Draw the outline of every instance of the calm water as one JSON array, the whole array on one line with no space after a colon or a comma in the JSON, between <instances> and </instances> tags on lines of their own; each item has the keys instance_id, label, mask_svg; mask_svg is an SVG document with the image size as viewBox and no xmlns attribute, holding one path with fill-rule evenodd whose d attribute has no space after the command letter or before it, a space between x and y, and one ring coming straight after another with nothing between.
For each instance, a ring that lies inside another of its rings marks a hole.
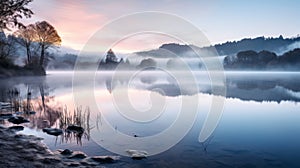
<instances>
[{"instance_id":1,"label":"calm water","mask_svg":"<svg viewBox=\"0 0 300 168\"><path fill-rule=\"evenodd\" d=\"M44 142L53 150L68 148L74 150L80 150L90 155L116 155L102 146L120 149L125 154L126 147L133 149L124 139L117 139L111 140L107 137L118 137L118 135L125 135L136 144L136 149L147 149L149 153L159 148L165 142L171 141L172 137L155 140L143 147L139 146L139 141L145 137L150 137L161 133L169 128L178 119L179 113L190 113L193 109L193 104L187 108L183 108L183 102L192 102L196 100L199 108L194 124L190 121L192 128L178 143L162 153L154 155L142 160L133 160L128 157L122 156L120 161L105 166L112 167L237 167L300 167L300 113L299 109L300 93L300 73L276 72L271 73L253 72L230 72L226 73L227 94L221 119L216 129L206 142L200 143L198 138L206 116L209 112L212 99L211 83L207 74L203 72L194 72L195 83L185 80L179 84L176 77L163 72L144 71L133 75L129 79L126 75L116 75L112 72L97 72L94 82L84 78L90 72L81 72L82 77L76 83L72 83L72 72L48 72L47 77L21 77L6 79L0 79L0 102L18 101L23 106L27 106L38 113L34 115L24 115L32 121L27 124L23 133L36 135L44 138ZM80 138L60 136L56 137L43 133L41 129L45 127L45 120L52 127L60 127L60 113L68 111L72 115L75 108L81 108L82 114L86 114L90 111L89 123L86 119L88 115L82 115L87 133ZM132 120L122 112L129 104L137 111L143 115L152 112L162 112L148 121L141 122ZM20 92L14 96L10 93L15 90ZM10 126L8 122L4 120L0 123ZM106 126L105 122L109 123L113 131ZM123 91L127 91L124 97ZM92 89L93 95L89 94ZM192 87L196 84L198 88Z\"/></svg>"}]
</instances>

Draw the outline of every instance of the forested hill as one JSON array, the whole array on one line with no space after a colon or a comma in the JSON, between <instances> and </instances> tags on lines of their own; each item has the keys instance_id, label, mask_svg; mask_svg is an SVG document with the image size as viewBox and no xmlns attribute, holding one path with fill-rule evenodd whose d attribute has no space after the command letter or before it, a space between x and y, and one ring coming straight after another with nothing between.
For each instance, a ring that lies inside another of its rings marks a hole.
<instances>
[{"instance_id":1,"label":"forested hill","mask_svg":"<svg viewBox=\"0 0 300 168\"><path fill-rule=\"evenodd\" d=\"M297 47L291 46L299 42L300 45L300 36L292 38L284 38L281 36L274 38L274 37L268 38L264 37L250 38L246 38L239 41L229 41L225 43L215 45L201 48L191 45L184 45L173 43L168 44L164 44L157 49L152 50L148 51L137 52L136 54L141 56L160 57L164 57L171 54L167 51L170 51L180 56L185 57L191 57L191 55L186 53L192 49L201 50L209 49L214 46L220 55L229 55L236 54L242 51L250 50L258 52L266 50L277 53L277 54L281 54L290 50L292 50Z\"/></svg>"},{"instance_id":2,"label":"forested hill","mask_svg":"<svg viewBox=\"0 0 300 168\"><path fill-rule=\"evenodd\" d=\"M250 50L252 50L258 52L265 50L270 51L277 53L281 53L285 51L290 50L289 46L296 42L300 42L300 38L299 36L294 38L284 38L281 36L277 37L279 38L271 38L259 37L252 39L249 38L243 39L239 41L227 42L222 44L218 44L214 46L220 55L226 55L235 54L241 51Z\"/></svg>"}]
</instances>

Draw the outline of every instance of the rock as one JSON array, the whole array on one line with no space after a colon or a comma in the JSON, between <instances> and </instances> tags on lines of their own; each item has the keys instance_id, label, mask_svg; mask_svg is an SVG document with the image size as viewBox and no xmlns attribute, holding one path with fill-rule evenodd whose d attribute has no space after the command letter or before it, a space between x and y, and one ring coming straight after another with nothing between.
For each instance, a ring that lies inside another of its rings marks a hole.
<instances>
[{"instance_id":1,"label":"rock","mask_svg":"<svg viewBox=\"0 0 300 168\"><path fill-rule=\"evenodd\" d=\"M67 127L66 131L69 132L74 132L79 134L83 134L84 132L84 128L83 128L80 126L75 125L71 125Z\"/></svg>"},{"instance_id":2,"label":"rock","mask_svg":"<svg viewBox=\"0 0 300 168\"><path fill-rule=\"evenodd\" d=\"M84 153L79 151L76 151L72 153L74 154L68 158L70 159L83 159L87 157L88 156Z\"/></svg>"},{"instance_id":3,"label":"rock","mask_svg":"<svg viewBox=\"0 0 300 168\"><path fill-rule=\"evenodd\" d=\"M4 114L0 114L0 119L5 120L3 119L8 119L14 116L12 115L14 114L6 113L2 113Z\"/></svg>"},{"instance_id":4,"label":"rock","mask_svg":"<svg viewBox=\"0 0 300 168\"><path fill-rule=\"evenodd\" d=\"M98 166L100 168L99 165L95 164L91 162L85 161L80 161L80 163L82 166L89 167L93 167ZM103 168L104 168L104 167L103 166Z\"/></svg>"},{"instance_id":5,"label":"rock","mask_svg":"<svg viewBox=\"0 0 300 168\"><path fill-rule=\"evenodd\" d=\"M68 166L71 167L76 167L80 166L80 164L75 162L71 163L69 163Z\"/></svg>"},{"instance_id":6,"label":"rock","mask_svg":"<svg viewBox=\"0 0 300 168\"><path fill-rule=\"evenodd\" d=\"M136 160L140 160L146 158L148 154L146 151L132 150L126 150L126 152L130 155L132 159Z\"/></svg>"},{"instance_id":7,"label":"rock","mask_svg":"<svg viewBox=\"0 0 300 168\"><path fill-rule=\"evenodd\" d=\"M26 111L25 114L33 115L37 113L34 111Z\"/></svg>"},{"instance_id":8,"label":"rock","mask_svg":"<svg viewBox=\"0 0 300 168\"><path fill-rule=\"evenodd\" d=\"M23 138L24 140L25 135L21 134L17 134L13 136L18 139L22 139Z\"/></svg>"},{"instance_id":9,"label":"rock","mask_svg":"<svg viewBox=\"0 0 300 168\"><path fill-rule=\"evenodd\" d=\"M70 155L74 152L72 150L66 149L62 151L61 154L64 155Z\"/></svg>"},{"instance_id":10,"label":"rock","mask_svg":"<svg viewBox=\"0 0 300 168\"><path fill-rule=\"evenodd\" d=\"M11 117L7 120L10 122L14 124L19 124L31 122L29 120L24 118L25 117L18 116L14 116L12 117Z\"/></svg>"},{"instance_id":11,"label":"rock","mask_svg":"<svg viewBox=\"0 0 300 168\"><path fill-rule=\"evenodd\" d=\"M95 156L90 158L92 159L92 160L97 162L104 163L114 163L116 161L120 159L120 157L118 156Z\"/></svg>"},{"instance_id":12,"label":"rock","mask_svg":"<svg viewBox=\"0 0 300 168\"><path fill-rule=\"evenodd\" d=\"M43 159L43 163L47 164L58 163L62 161L58 158L52 157L47 157Z\"/></svg>"},{"instance_id":13,"label":"rock","mask_svg":"<svg viewBox=\"0 0 300 168\"><path fill-rule=\"evenodd\" d=\"M18 111L14 113L17 115L21 115L25 113L24 112Z\"/></svg>"},{"instance_id":14,"label":"rock","mask_svg":"<svg viewBox=\"0 0 300 168\"><path fill-rule=\"evenodd\" d=\"M53 128L45 128L44 127L43 132L45 132L50 135L58 136L64 133L63 132L61 129Z\"/></svg>"},{"instance_id":15,"label":"rock","mask_svg":"<svg viewBox=\"0 0 300 168\"><path fill-rule=\"evenodd\" d=\"M22 126L12 126L8 128L9 130L16 131L20 131L24 130L24 127Z\"/></svg>"}]
</instances>

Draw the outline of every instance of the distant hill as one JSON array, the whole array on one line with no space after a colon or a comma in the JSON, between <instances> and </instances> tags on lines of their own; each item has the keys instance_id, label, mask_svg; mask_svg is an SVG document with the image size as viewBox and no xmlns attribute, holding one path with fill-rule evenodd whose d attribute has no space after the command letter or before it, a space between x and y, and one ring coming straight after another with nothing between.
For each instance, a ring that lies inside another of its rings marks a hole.
<instances>
[{"instance_id":1,"label":"distant hill","mask_svg":"<svg viewBox=\"0 0 300 168\"><path fill-rule=\"evenodd\" d=\"M158 58L165 58L174 57L174 54L184 57L193 57L195 56L191 54L192 50L192 49L197 50L201 49L200 48L196 46L192 45L183 45L174 43L170 43L168 44L164 44L157 49L155 49L147 51L136 52L137 55L142 56Z\"/></svg>"},{"instance_id":2,"label":"distant hill","mask_svg":"<svg viewBox=\"0 0 300 168\"><path fill-rule=\"evenodd\" d=\"M252 50L258 52L265 50L274 52L278 54L283 52L285 51L292 50L288 47L296 42L300 42L300 37L290 38L284 38L281 36L277 37L279 38L271 38L259 37L252 39L250 38L246 38L239 41L227 42L222 44L218 44L214 46L220 55L226 55L235 54L241 51L250 50Z\"/></svg>"},{"instance_id":3,"label":"distant hill","mask_svg":"<svg viewBox=\"0 0 300 168\"><path fill-rule=\"evenodd\" d=\"M296 70L296 71L300 70L300 49L298 48L291 51L287 52L282 55L277 56L275 53L268 51L263 51L257 52L252 50L242 51L238 53L235 55L230 55L225 57L223 64L224 64L224 68L228 70L289 70L293 71Z\"/></svg>"},{"instance_id":4,"label":"distant hill","mask_svg":"<svg viewBox=\"0 0 300 168\"><path fill-rule=\"evenodd\" d=\"M252 50L256 52L264 51L265 50L273 52L277 54L280 54L287 51L294 49L292 46L293 44L298 43L300 44L300 37L290 38L283 38L283 35L278 37L274 38L259 37L251 39L252 38L246 38L239 41L235 41L218 44L212 46L202 47L202 48L192 45L184 45L172 43L168 44L164 44L157 49L146 51L136 52L136 54L142 56L155 57L159 58L160 57L168 57L173 54L169 53L173 51L173 53L183 57L193 57L192 53L192 49L197 50L208 50L214 47L220 55L229 55L236 54L241 51Z\"/></svg>"}]
</instances>

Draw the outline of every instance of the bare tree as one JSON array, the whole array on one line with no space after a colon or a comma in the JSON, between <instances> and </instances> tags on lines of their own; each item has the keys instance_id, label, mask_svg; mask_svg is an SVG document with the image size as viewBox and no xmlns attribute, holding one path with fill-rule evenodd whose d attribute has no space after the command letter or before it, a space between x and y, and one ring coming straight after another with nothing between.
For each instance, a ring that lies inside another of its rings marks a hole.
<instances>
[{"instance_id":1,"label":"bare tree","mask_svg":"<svg viewBox=\"0 0 300 168\"><path fill-rule=\"evenodd\" d=\"M41 52L40 59L40 65L43 66L45 58L45 51L49 48L55 46L57 46L61 44L61 38L58 34L56 30L52 25L45 21L41 21L43 22L37 22L34 27L37 35L37 39L35 41L39 43L40 48Z\"/></svg>"},{"instance_id":2,"label":"bare tree","mask_svg":"<svg viewBox=\"0 0 300 168\"><path fill-rule=\"evenodd\" d=\"M11 26L24 27L24 26L20 21L19 23L19 19L22 19L24 15L26 18L30 18L33 13L27 6L29 3L33 1L34 0L1 0L0 3L0 31L2 31L5 29L10 30L9 27Z\"/></svg>"}]
</instances>

